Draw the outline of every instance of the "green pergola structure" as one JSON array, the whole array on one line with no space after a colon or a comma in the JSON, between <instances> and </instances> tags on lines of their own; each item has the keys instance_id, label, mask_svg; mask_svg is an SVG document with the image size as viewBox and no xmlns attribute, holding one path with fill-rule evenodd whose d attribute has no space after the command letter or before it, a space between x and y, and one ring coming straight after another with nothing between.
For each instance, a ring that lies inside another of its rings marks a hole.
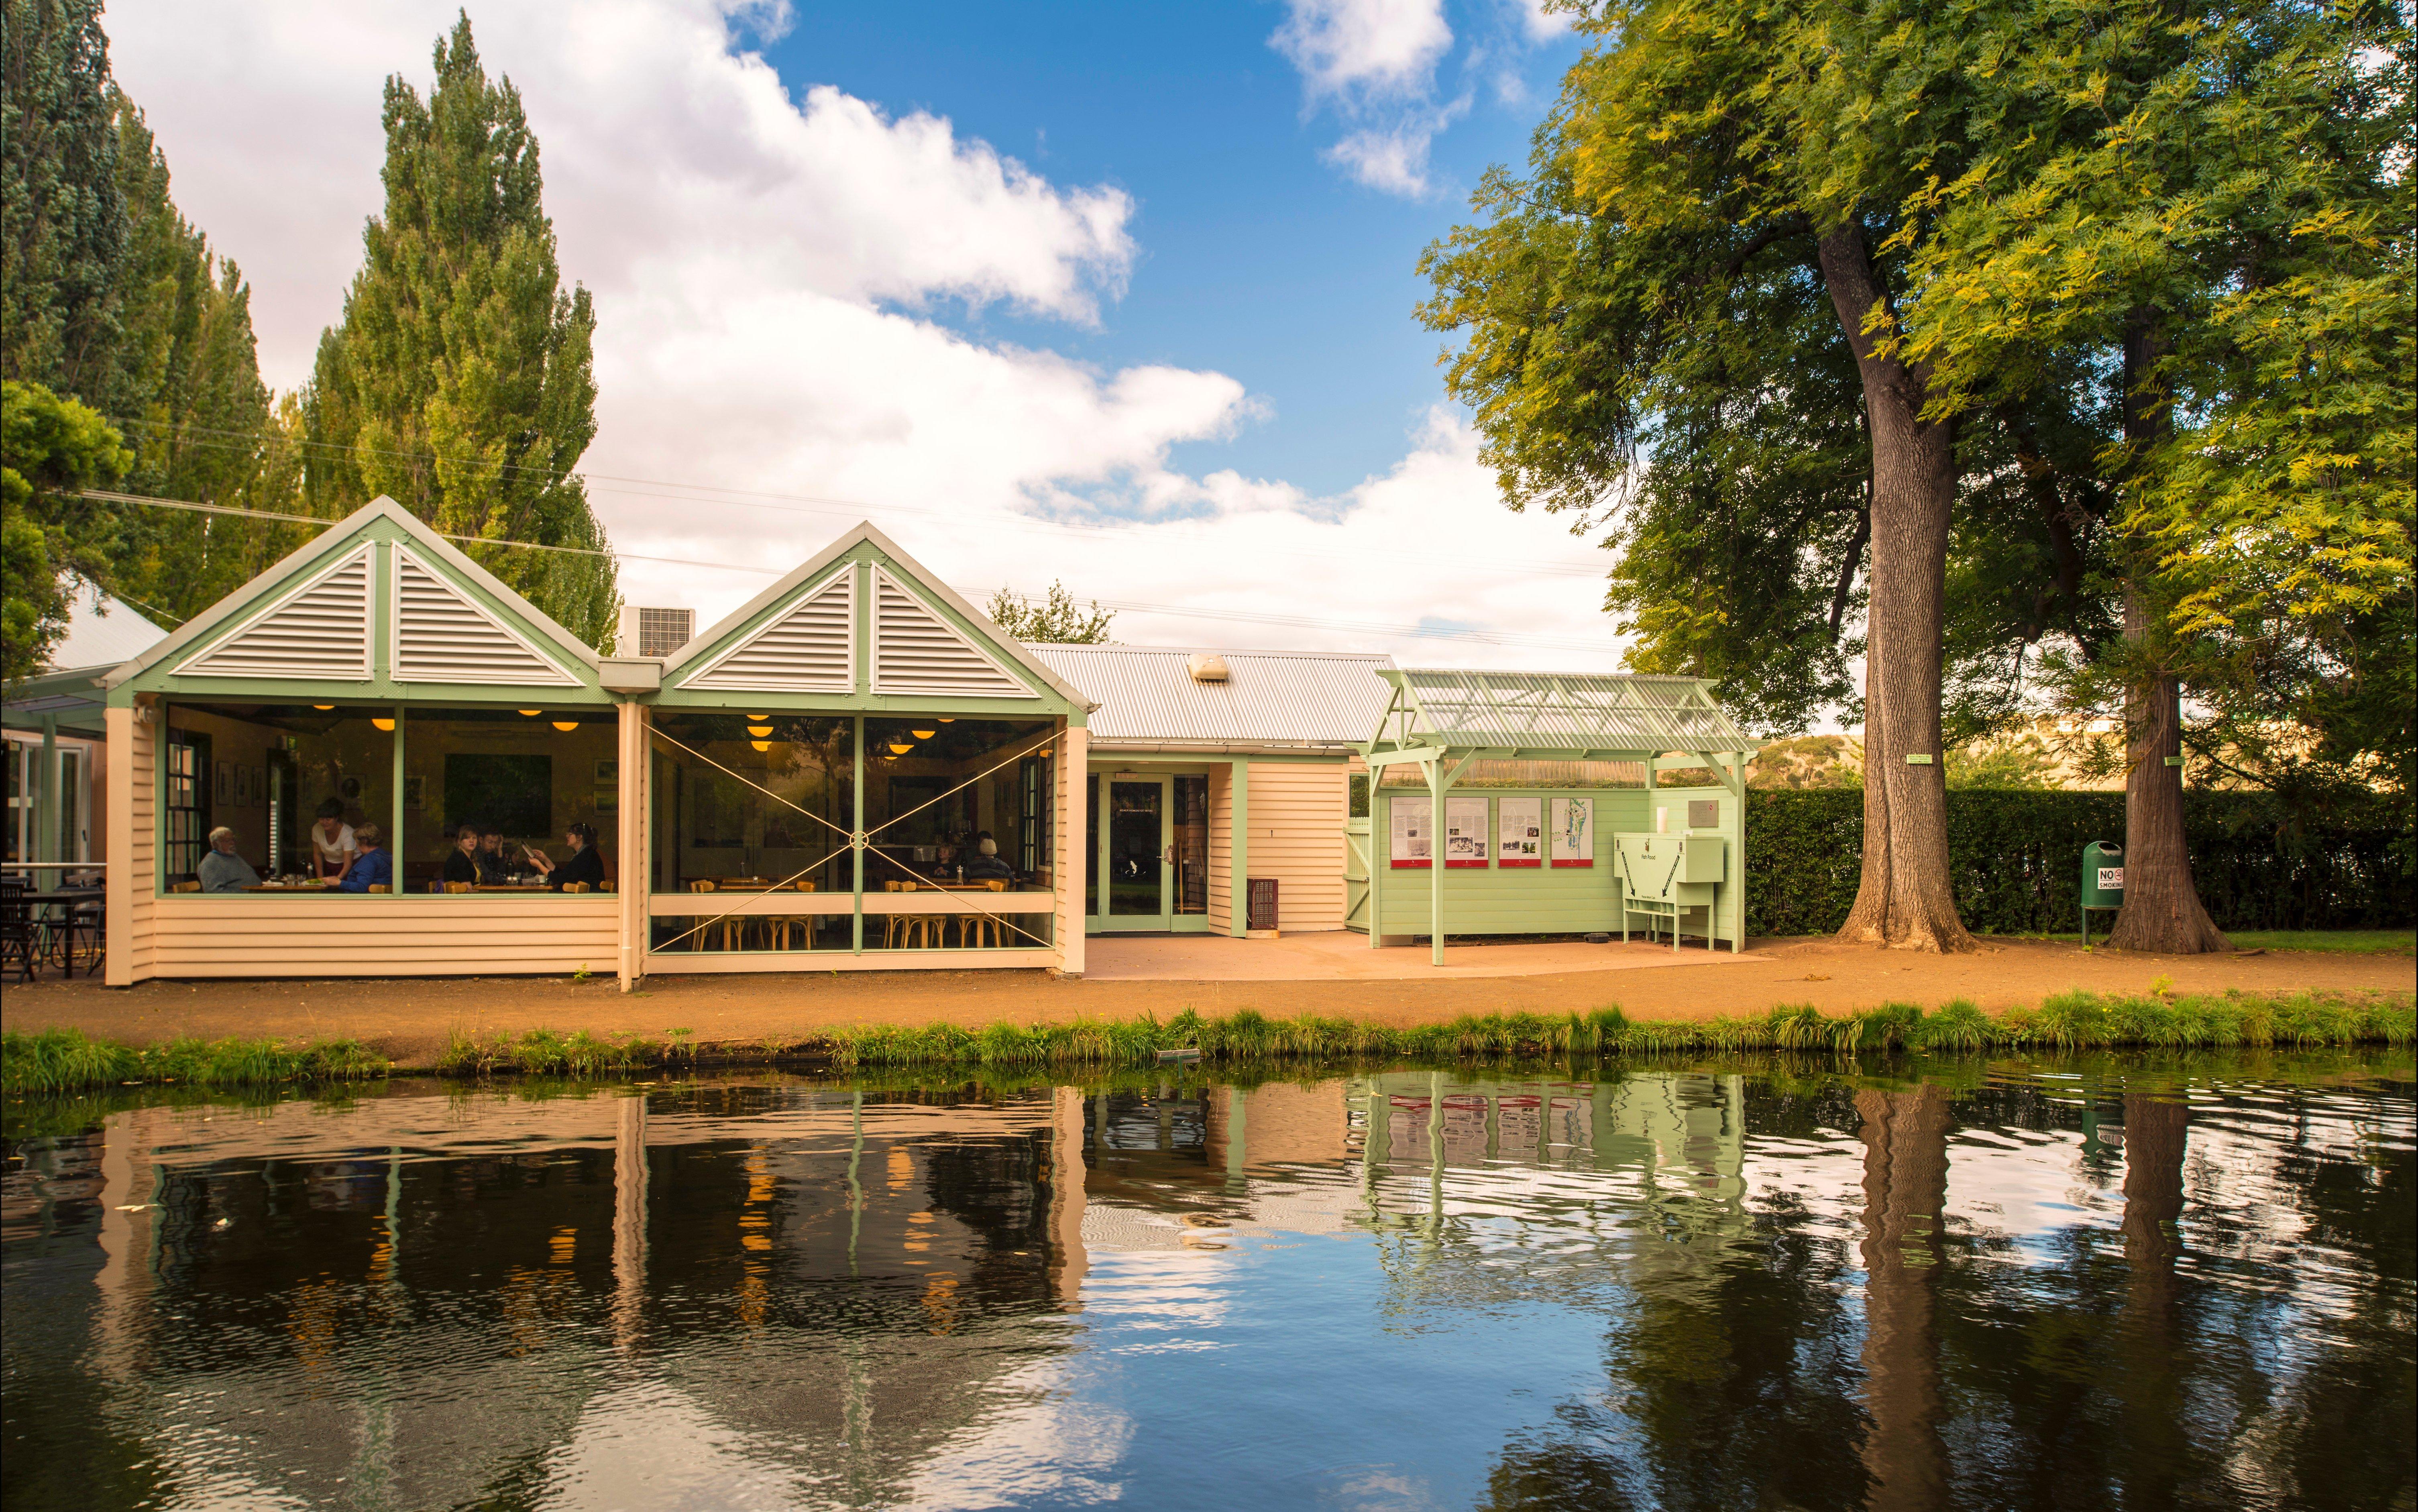
<instances>
[{"instance_id":1,"label":"green pergola structure","mask_svg":"<svg viewBox=\"0 0 2418 1512\"><path fill-rule=\"evenodd\" d=\"M1443 832L1447 794L1477 760L1641 763L1645 769L1645 791L1635 808L1642 817L1652 802L1659 770L1680 765L1665 758L1676 754L1711 771L1737 815L1753 745L1716 703L1705 680L1676 676L1568 674L1410 668L1381 671L1393 692L1374 735L1361 749L1371 774L1372 801L1382 790L1386 768L1414 764L1424 777L1434 831ZM1446 925L1445 855L1433 846L1429 869L1431 959L1442 966ZM1378 852L1385 834L1372 821L1370 861L1372 883L1385 861ZM1369 911L1372 945L1382 942L1383 922L1373 897Z\"/></svg>"}]
</instances>

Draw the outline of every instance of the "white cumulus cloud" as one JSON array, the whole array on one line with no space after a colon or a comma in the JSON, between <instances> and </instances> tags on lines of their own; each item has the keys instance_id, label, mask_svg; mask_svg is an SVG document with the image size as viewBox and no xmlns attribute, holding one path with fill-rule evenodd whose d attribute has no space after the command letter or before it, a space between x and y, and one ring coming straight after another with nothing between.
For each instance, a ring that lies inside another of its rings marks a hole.
<instances>
[{"instance_id":1,"label":"white cumulus cloud","mask_svg":"<svg viewBox=\"0 0 2418 1512\"><path fill-rule=\"evenodd\" d=\"M948 307L998 305L1079 326L1111 312L1136 269L1135 198L1121 185L1057 183L930 113L899 113L816 80L786 80L750 46L789 24L778 0L530 0L475 17L482 61L519 88L539 141L564 271L595 293L599 435L583 464L633 602L691 606L709 622L866 515L968 594L1064 581L1079 595L1149 606L1119 614L1116 634L1132 642L1389 649L1415 660L1609 665L1599 565L1553 519L1502 511L1466 424L1443 410L1422 422L1399 464L1330 498L1282 481L1174 466L1174 451L1267 421L1267 408L1232 374L1167 363L1103 370L1042 347L975 339L947 325ZM360 226L381 206L379 93L390 72L428 88L430 44L454 23L455 0L338 8L294 0L115 0L107 15L116 72L160 134L181 206L250 276L265 373L280 388L299 384L360 260ZM1300 55L1354 100L1421 100L1450 32L1431 5L1392 32L1342 15L1302 24ZM1531 640L1501 646L1422 640L1385 631L1420 621L1483 626ZM1356 172L1416 181L1425 146L1371 141ZM1183 609L1266 616L1251 621L1186 618Z\"/></svg>"}]
</instances>

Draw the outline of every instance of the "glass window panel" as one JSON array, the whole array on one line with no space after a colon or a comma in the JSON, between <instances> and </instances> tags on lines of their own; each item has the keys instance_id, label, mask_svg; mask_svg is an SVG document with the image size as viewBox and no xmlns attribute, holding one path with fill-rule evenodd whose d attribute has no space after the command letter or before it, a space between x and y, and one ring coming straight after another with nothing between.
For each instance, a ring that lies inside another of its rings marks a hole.
<instances>
[{"instance_id":1,"label":"glass window panel","mask_svg":"<svg viewBox=\"0 0 2418 1512\"><path fill-rule=\"evenodd\" d=\"M1020 854L1023 805L1019 792L1024 760L1054 756L1055 722L928 717L865 720L867 860L866 887L876 891L892 882L952 883L1005 880L1020 891L1051 886L1044 863L1026 863Z\"/></svg>"},{"instance_id":2,"label":"glass window panel","mask_svg":"<svg viewBox=\"0 0 2418 1512\"><path fill-rule=\"evenodd\" d=\"M850 892L853 884L848 840L853 823L855 721L846 717L657 712L653 748L650 887L657 893L709 889L788 887L820 892Z\"/></svg>"},{"instance_id":3,"label":"glass window panel","mask_svg":"<svg viewBox=\"0 0 2418 1512\"><path fill-rule=\"evenodd\" d=\"M618 886L621 872L618 851L618 713L617 710L413 709L405 719L404 844L397 855L406 891L443 893L449 880L467 888L546 885L546 872L531 857L532 850L558 867L574 855L568 832L576 824L592 830L604 881ZM468 849L462 844L465 826L471 832Z\"/></svg>"},{"instance_id":4,"label":"glass window panel","mask_svg":"<svg viewBox=\"0 0 2418 1512\"><path fill-rule=\"evenodd\" d=\"M390 831L394 813L394 710L384 707L224 703L172 703L163 715L163 865L170 882L191 880L211 829L222 824L235 832L235 853L265 878L334 878L344 866L344 841L368 824Z\"/></svg>"},{"instance_id":5,"label":"glass window panel","mask_svg":"<svg viewBox=\"0 0 2418 1512\"><path fill-rule=\"evenodd\" d=\"M1209 822L1208 816L1208 777L1204 775L1179 775L1173 779L1174 912L1180 915L1205 915L1208 910L1207 893Z\"/></svg>"}]
</instances>

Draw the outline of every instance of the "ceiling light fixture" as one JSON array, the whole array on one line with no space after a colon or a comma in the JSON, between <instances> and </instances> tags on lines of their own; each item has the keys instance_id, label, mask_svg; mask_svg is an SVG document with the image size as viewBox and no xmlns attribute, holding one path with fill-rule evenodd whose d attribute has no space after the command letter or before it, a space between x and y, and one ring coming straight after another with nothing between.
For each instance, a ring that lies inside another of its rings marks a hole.
<instances>
[{"instance_id":1,"label":"ceiling light fixture","mask_svg":"<svg viewBox=\"0 0 2418 1512\"><path fill-rule=\"evenodd\" d=\"M894 755L906 755L913 749L911 743L894 742L889 743L889 748Z\"/></svg>"},{"instance_id":2,"label":"ceiling light fixture","mask_svg":"<svg viewBox=\"0 0 2418 1512\"><path fill-rule=\"evenodd\" d=\"M910 732L917 740L927 740L933 738L938 731L931 729L914 729Z\"/></svg>"},{"instance_id":3,"label":"ceiling light fixture","mask_svg":"<svg viewBox=\"0 0 2418 1512\"><path fill-rule=\"evenodd\" d=\"M332 710L335 706L331 704L314 704L312 706L314 710L324 711L329 710Z\"/></svg>"},{"instance_id":4,"label":"ceiling light fixture","mask_svg":"<svg viewBox=\"0 0 2418 1512\"><path fill-rule=\"evenodd\" d=\"M768 752L771 743L769 740L753 740L749 742L754 749L760 753Z\"/></svg>"},{"instance_id":5,"label":"ceiling light fixture","mask_svg":"<svg viewBox=\"0 0 2418 1512\"><path fill-rule=\"evenodd\" d=\"M526 717L537 717L543 710L536 709L524 709L516 711Z\"/></svg>"},{"instance_id":6,"label":"ceiling light fixture","mask_svg":"<svg viewBox=\"0 0 2418 1512\"><path fill-rule=\"evenodd\" d=\"M750 737L759 740L771 736L773 726L767 723L762 725L751 725L746 728Z\"/></svg>"},{"instance_id":7,"label":"ceiling light fixture","mask_svg":"<svg viewBox=\"0 0 2418 1512\"><path fill-rule=\"evenodd\" d=\"M570 721L551 721L552 727L559 731L567 732L574 730L578 727L577 720Z\"/></svg>"},{"instance_id":8,"label":"ceiling light fixture","mask_svg":"<svg viewBox=\"0 0 2418 1512\"><path fill-rule=\"evenodd\" d=\"M381 731L390 732L396 727L396 721L390 717L373 717L371 722L375 728Z\"/></svg>"}]
</instances>

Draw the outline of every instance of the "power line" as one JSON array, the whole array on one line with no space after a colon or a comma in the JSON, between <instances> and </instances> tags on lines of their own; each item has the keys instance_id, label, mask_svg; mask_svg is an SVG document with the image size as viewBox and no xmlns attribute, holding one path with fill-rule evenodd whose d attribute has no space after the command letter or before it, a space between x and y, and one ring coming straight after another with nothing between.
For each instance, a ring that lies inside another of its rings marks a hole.
<instances>
[{"instance_id":1,"label":"power line","mask_svg":"<svg viewBox=\"0 0 2418 1512\"><path fill-rule=\"evenodd\" d=\"M970 521L947 510L929 506L886 504L824 496L732 488L708 483L637 478L571 470L564 473L500 461L484 465L501 470L535 473L552 482L574 476L597 492L625 497L830 515L907 515L941 520L955 527L1087 539L1132 538L1132 527L1019 518ZM1535 576L1588 577L1600 575L1605 568L1595 562L1527 561L1430 557L1378 548L1365 551L1266 545L1255 548L1265 553L1322 560L1389 560L1464 571L1488 568ZM136 419L117 420L119 424L228 437L232 440L194 443L224 450L249 450L261 444L279 444L328 452L347 452L428 462L446 461L441 455L192 425L178 425ZM1161 547L1207 542L1206 531L1175 533L1172 527L1158 526L1162 538L1150 543ZM669 493L641 490L693 490ZM606 482L632 486L602 487Z\"/></svg>"},{"instance_id":2,"label":"power line","mask_svg":"<svg viewBox=\"0 0 2418 1512\"><path fill-rule=\"evenodd\" d=\"M1115 611L1208 620L1270 624L1407 638L1461 640L1483 644L1596 651L1609 649L1603 641L1460 629L1392 625L1380 622L1213 609L1198 609L1127 601L1087 599L1092 604ZM780 575L787 568L680 558L436 532L443 539L465 544L516 548L640 561L691 568ZM81 496L98 501L325 527L340 522L318 517L97 490L84 490ZM1028 604L1045 602L1044 597L1012 592L1008 596Z\"/></svg>"}]
</instances>

